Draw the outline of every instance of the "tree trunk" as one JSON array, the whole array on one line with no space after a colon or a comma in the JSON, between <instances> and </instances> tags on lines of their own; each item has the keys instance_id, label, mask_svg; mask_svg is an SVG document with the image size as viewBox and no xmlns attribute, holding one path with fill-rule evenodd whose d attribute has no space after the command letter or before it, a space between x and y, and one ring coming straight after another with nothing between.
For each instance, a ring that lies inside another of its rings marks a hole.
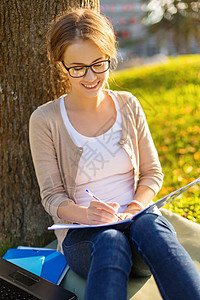
<instances>
[{"instance_id":1,"label":"tree trunk","mask_svg":"<svg viewBox=\"0 0 200 300\"><path fill-rule=\"evenodd\" d=\"M53 234L47 231L47 226L52 224L52 220L44 210L41 204L39 192L31 157L28 136L29 118L32 112L40 105L55 98L50 82L50 70L48 66L45 44L45 35L46 31L45 26L60 12L71 7L84 7L99 10L99 1L86 0L81 1L57 0L1 0L0 5L0 72L2 75L0 79L0 142L1 146L0 163L0 183L1 187L0 208L0 251L5 244L9 247L18 244L28 245L43 245L54 238Z\"/></svg>"}]
</instances>

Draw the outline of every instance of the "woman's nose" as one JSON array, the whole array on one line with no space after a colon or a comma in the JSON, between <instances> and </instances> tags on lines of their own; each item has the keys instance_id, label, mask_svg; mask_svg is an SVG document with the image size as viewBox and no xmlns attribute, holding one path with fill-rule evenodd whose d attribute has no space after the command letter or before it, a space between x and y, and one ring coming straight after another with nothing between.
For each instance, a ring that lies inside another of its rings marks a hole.
<instances>
[{"instance_id":1,"label":"woman's nose","mask_svg":"<svg viewBox=\"0 0 200 300\"><path fill-rule=\"evenodd\" d=\"M93 72L91 68L88 68L87 71L86 76L85 74L84 78L89 81L94 81L96 79L97 75Z\"/></svg>"}]
</instances>

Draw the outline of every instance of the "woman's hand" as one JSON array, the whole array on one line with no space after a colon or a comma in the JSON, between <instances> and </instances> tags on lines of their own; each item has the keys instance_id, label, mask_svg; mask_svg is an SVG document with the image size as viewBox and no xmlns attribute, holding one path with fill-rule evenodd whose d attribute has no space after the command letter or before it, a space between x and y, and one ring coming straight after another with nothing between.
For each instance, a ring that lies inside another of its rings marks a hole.
<instances>
[{"instance_id":1,"label":"woman's hand","mask_svg":"<svg viewBox=\"0 0 200 300\"><path fill-rule=\"evenodd\" d=\"M122 213L118 213L119 216L122 220L129 219L129 218L132 219L134 215L138 213L140 210L141 212L141 209L137 207L135 208L126 207L128 208Z\"/></svg>"},{"instance_id":2,"label":"woman's hand","mask_svg":"<svg viewBox=\"0 0 200 300\"><path fill-rule=\"evenodd\" d=\"M90 205L87 210L87 221L88 225L93 225L107 223L117 222L119 219L117 216L117 212L119 208L119 204L117 203L107 203L107 204L101 201L93 200L90 203Z\"/></svg>"}]
</instances>

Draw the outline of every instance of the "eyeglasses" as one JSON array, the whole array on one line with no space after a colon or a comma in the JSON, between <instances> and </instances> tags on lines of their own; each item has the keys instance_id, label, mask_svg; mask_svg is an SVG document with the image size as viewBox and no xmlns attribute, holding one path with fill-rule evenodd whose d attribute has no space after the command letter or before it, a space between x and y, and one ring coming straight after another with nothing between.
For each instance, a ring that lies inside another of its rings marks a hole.
<instances>
[{"instance_id":1,"label":"eyeglasses","mask_svg":"<svg viewBox=\"0 0 200 300\"><path fill-rule=\"evenodd\" d=\"M76 66L68 68L65 64L63 60L62 63L64 67L65 67L71 77L76 78L82 77L86 75L89 68L95 73L98 74L106 72L110 67L110 60L102 60L104 61L100 61L87 66Z\"/></svg>"}]
</instances>

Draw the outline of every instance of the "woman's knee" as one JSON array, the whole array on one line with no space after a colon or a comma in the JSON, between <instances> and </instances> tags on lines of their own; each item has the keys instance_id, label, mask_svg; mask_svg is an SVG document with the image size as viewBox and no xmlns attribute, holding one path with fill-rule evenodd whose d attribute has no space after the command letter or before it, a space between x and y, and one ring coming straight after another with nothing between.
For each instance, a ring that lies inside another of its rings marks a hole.
<instances>
[{"instance_id":1,"label":"woman's knee","mask_svg":"<svg viewBox=\"0 0 200 300\"><path fill-rule=\"evenodd\" d=\"M109 262L109 264L115 265L119 264L120 265L124 263L128 268L131 267L132 263L131 254L131 249L130 244L126 236L121 232L115 229L109 229L99 233L97 236L96 242L93 244L92 257L94 257L103 262L106 264Z\"/></svg>"},{"instance_id":2,"label":"woman's knee","mask_svg":"<svg viewBox=\"0 0 200 300\"><path fill-rule=\"evenodd\" d=\"M124 233L118 230L114 229L110 229L103 231L98 234L96 239L95 246L97 247L101 247L104 249L111 249L120 250L121 248L128 252L130 251L130 247L129 242L127 238L124 234Z\"/></svg>"},{"instance_id":3,"label":"woman's knee","mask_svg":"<svg viewBox=\"0 0 200 300\"><path fill-rule=\"evenodd\" d=\"M141 243L143 241L148 240L152 243L158 239L165 239L170 236L174 239L176 237L176 233L174 228L171 223L169 223L167 219L162 216L150 213L148 213L138 217L131 226L130 229L130 237L134 239L137 243Z\"/></svg>"}]
</instances>

